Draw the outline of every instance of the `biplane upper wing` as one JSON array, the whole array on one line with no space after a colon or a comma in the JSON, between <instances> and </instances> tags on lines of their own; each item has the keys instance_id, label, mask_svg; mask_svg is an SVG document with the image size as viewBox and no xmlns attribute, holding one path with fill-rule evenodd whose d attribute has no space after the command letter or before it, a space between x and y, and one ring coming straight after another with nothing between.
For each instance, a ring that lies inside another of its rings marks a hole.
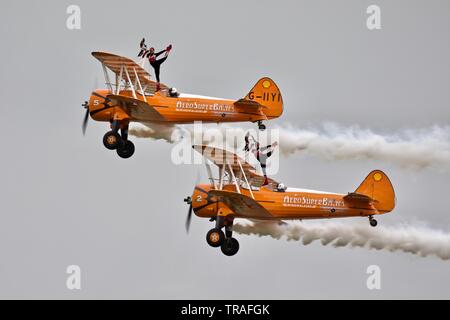
<instances>
[{"instance_id":1,"label":"biplane upper wing","mask_svg":"<svg viewBox=\"0 0 450 320\"><path fill-rule=\"evenodd\" d=\"M224 202L231 210L238 215L248 218L265 219L273 217L270 212L255 200L245 195L238 193L229 191L221 190L210 190L209 193L216 196Z\"/></svg>"},{"instance_id":2,"label":"biplane upper wing","mask_svg":"<svg viewBox=\"0 0 450 320\"><path fill-rule=\"evenodd\" d=\"M150 79L150 74L144 69L140 66L134 61L128 58L110 53L104 52L92 52L92 54L95 58L101 62L104 67L112 71L116 76L116 85L118 85L117 81L124 80L133 83L137 83L136 79L138 79L141 86L144 92L150 94L154 94L156 91L157 83ZM169 89L165 84L160 84L161 89Z\"/></svg>"},{"instance_id":3,"label":"biplane upper wing","mask_svg":"<svg viewBox=\"0 0 450 320\"><path fill-rule=\"evenodd\" d=\"M254 166L253 166L240 157L234 153L220 148L210 146L202 145L194 145L193 148L207 159L209 160L219 167L222 167L227 170L230 168L237 173L241 172L241 168L249 182L249 184L256 187L260 187L264 183L265 177L257 172ZM272 179L268 178L269 183L275 185L279 183Z\"/></svg>"},{"instance_id":4,"label":"biplane upper wing","mask_svg":"<svg viewBox=\"0 0 450 320\"><path fill-rule=\"evenodd\" d=\"M156 109L145 102L141 100L130 97L110 94L111 95L107 95L107 99L111 101L113 105L117 105L123 108L133 119L143 121L164 121L165 119Z\"/></svg>"}]
</instances>

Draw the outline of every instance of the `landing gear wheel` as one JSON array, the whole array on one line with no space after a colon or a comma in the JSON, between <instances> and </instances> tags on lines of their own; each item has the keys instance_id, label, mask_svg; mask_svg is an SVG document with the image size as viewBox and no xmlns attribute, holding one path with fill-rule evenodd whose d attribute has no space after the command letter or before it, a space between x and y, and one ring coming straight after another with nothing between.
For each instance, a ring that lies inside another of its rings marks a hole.
<instances>
[{"instance_id":1,"label":"landing gear wheel","mask_svg":"<svg viewBox=\"0 0 450 320\"><path fill-rule=\"evenodd\" d=\"M259 121L258 122L258 126L259 130L263 131L267 128L266 127L261 120Z\"/></svg>"},{"instance_id":2,"label":"landing gear wheel","mask_svg":"<svg viewBox=\"0 0 450 320\"><path fill-rule=\"evenodd\" d=\"M219 247L224 243L225 239L225 235L222 230L217 228L212 228L214 229L209 230L206 236L207 243L212 247Z\"/></svg>"},{"instance_id":3,"label":"landing gear wheel","mask_svg":"<svg viewBox=\"0 0 450 320\"><path fill-rule=\"evenodd\" d=\"M227 238L222 245L221 248L222 253L228 256L232 256L236 254L239 250L239 242L234 238Z\"/></svg>"},{"instance_id":4,"label":"landing gear wheel","mask_svg":"<svg viewBox=\"0 0 450 320\"><path fill-rule=\"evenodd\" d=\"M129 140L128 140L124 142L119 146L118 147L116 151L119 156L124 159L129 158L134 154L135 148L134 144Z\"/></svg>"},{"instance_id":5,"label":"landing gear wheel","mask_svg":"<svg viewBox=\"0 0 450 320\"><path fill-rule=\"evenodd\" d=\"M106 148L110 150L112 150L117 149L120 144L122 143L122 139L119 134L119 133L112 131L110 131L106 133L103 138L103 143Z\"/></svg>"},{"instance_id":6,"label":"landing gear wheel","mask_svg":"<svg viewBox=\"0 0 450 320\"><path fill-rule=\"evenodd\" d=\"M377 225L377 220L376 220L372 218L372 219L369 220L370 224L372 227L376 227Z\"/></svg>"}]
</instances>

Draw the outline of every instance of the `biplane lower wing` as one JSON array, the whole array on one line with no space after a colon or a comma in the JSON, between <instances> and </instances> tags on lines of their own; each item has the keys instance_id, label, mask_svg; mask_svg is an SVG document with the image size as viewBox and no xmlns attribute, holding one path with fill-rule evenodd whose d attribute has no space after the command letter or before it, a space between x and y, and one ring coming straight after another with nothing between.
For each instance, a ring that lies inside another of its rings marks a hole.
<instances>
[{"instance_id":1,"label":"biplane lower wing","mask_svg":"<svg viewBox=\"0 0 450 320\"><path fill-rule=\"evenodd\" d=\"M267 209L266 209L255 200L245 195L239 193L221 190L211 190L208 192L212 195L216 196L220 199L236 214L240 216L248 218L263 219L271 218L273 217Z\"/></svg>"},{"instance_id":2,"label":"biplane lower wing","mask_svg":"<svg viewBox=\"0 0 450 320\"><path fill-rule=\"evenodd\" d=\"M129 114L132 119L143 121L164 121L165 119L156 109L145 102L141 100L130 97L123 96L110 94L107 97L113 104L121 107Z\"/></svg>"}]
</instances>

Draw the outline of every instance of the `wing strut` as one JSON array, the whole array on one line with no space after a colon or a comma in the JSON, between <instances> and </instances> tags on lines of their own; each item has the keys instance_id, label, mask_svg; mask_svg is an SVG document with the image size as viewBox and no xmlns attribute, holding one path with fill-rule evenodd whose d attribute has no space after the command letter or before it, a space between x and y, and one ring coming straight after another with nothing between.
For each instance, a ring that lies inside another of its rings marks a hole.
<instances>
[{"instance_id":1,"label":"wing strut","mask_svg":"<svg viewBox=\"0 0 450 320\"><path fill-rule=\"evenodd\" d=\"M224 168L223 166L219 166L219 174L220 178L219 183L219 190L222 190L223 188L224 172Z\"/></svg>"},{"instance_id":2,"label":"wing strut","mask_svg":"<svg viewBox=\"0 0 450 320\"><path fill-rule=\"evenodd\" d=\"M128 83L132 91L133 96L136 100L137 98L137 96L132 82L129 75L127 68L123 68L125 69L125 73L127 77Z\"/></svg>"},{"instance_id":3,"label":"wing strut","mask_svg":"<svg viewBox=\"0 0 450 320\"><path fill-rule=\"evenodd\" d=\"M228 162L228 167L230 171L231 175L232 178L238 192L239 193L241 193L236 177L232 168L230 164Z\"/></svg>"},{"instance_id":4,"label":"wing strut","mask_svg":"<svg viewBox=\"0 0 450 320\"><path fill-rule=\"evenodd\" d=\"M112 85L110 81L110 80L106 67L104 63L102 63L102 68L103 70L106 83L109 88L111 93L113 92Z\"/></svg>"},{"instance_id":5,"label":"wing strut","mask_svg":"<svg viewBox=\"0 0 450 320\"><path fill-rule=\"evenodd\" d=\"M211 183L214 187L214 189L217 189L217 186L213 176L212 173L211 167L208 162L210 160L206 159L205 160L205 164L209 178L211 182Z\"/></svg>"},{"instance_id":6,"label":"wing strut","mask_svg":"<svg viewBox=\"0 0 450 320\"><path fill-rule=\"evenodd\" d=\"M116 93L116 95L119 95L120 91L120 84L123 78L123 71L124 67L122 64L120 68L119 78L117 82Z\"/></svg>"},{"instance_id":7,"label":"wing strut","mask_svg":"<svg viewBox=\"0 0 450 320\"><path fill-rule=\"evenodd\" d=\"M249 189L249 191L253 199L255 199L252 191L252 188L247 179L246 175L244 171L241 163L239 159L237 159L239 165L245 181Z\"/></svg>"},{"instance_id":8,"label":"wing strut","mask_svg":"<svg viewBox=\"0 0 450 320\"><path fill-rule=\"evenodd\" d=\"M143 97L145 102L147 102L146 96L145 95L140 81L136 70L133 66L134 75L135 73L135 78L141 92L141 94Z\"/></svg>"}]
</instances>

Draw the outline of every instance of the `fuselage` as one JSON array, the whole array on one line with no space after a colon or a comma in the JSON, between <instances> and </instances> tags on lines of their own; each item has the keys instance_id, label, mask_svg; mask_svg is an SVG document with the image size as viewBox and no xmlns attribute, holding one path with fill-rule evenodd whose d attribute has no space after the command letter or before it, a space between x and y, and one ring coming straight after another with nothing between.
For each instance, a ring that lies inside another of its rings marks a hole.
<instances>
[{"instance_id":1,"label":"fuselage","mask_svg":"<svg viewBox=\"0 0 450 320\"><path fill-rule=\"evenodd\" d=\"M385 213L377 210L369 204L356 204L344 199L344 194L331 193L312 190L300 189L291 189L289 188L285 191L276 191L269 187L265 186L257 190L252 191L254 197L257 202L270 212L271 216L267 220L308 219L337 218L342 217L368 216ZM209 195L208 192L212 187L208 184L196 186L192 196L192 204L194 212L197 216L208 218L216 216L221 206L225 206L223 202L218 202L216 197ZM224 190L236 192L236 187L233 185L225 185ZM241 193L251 198L249 189L240 188ZM233 214L235 218L253 218L247 215L243 216L244 215ZM256 219L261 219L261 217L253 217Z\"/></svg>"},{"instance_id":2,"label":"fuselage","mask_svg":"<svg viewBox=\"0 0 450 320\"><path fill-rule=\"evenodd\" d=\"M129 121L142 122L191 123L195 121L212 122L244 122L248 121L253 122L261 120L269 120L279 116L268 111L263 115L256 110L249 110L235 104L235 100L183 94L177 97L173 97L158 93L151 95L143 96L137 93L137 99L145 102L151 107L155 109L165 119L162 121L156 121L150 118L147 118L146 114L132 108L125 109L119 106L105 105L105 100L99 96L105 97L111 92L108 90L96 90L91 96L89 102L89 108L91 117L95 120L100 121L111 121L117 114L124 118L128 118ZM120 95L132 98L133 96L131 91L120 91Z\"/></svg>"}]
</instances>

